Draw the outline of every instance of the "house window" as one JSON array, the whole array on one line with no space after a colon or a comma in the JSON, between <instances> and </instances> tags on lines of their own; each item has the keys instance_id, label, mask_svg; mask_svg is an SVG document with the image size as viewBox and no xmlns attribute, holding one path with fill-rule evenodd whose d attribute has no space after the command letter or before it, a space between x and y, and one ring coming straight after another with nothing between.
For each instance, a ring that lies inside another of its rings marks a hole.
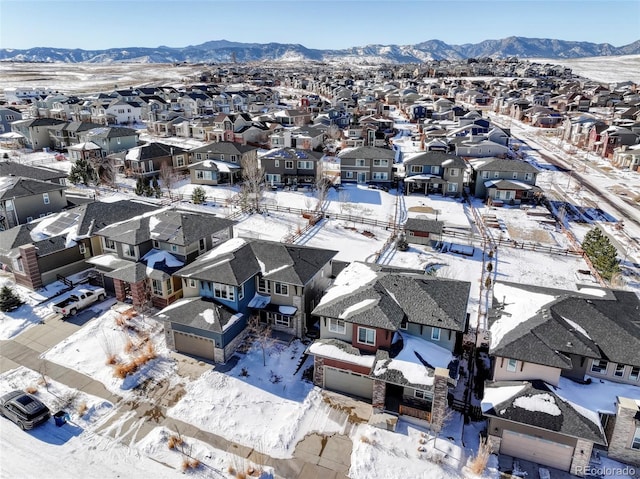
<instances>
[{"instance_id":1,"label":"house window","mask_svg":"<svg viewBox=\"0 0 640 479\"><path fill-rule=\"evenodd\" d=\"M178 246L174 244L172 244L171 247L171 251L174 252L178 252Z\"/></svg>"},{"instance_id":2,"label":"house window","mask_svg":"<svg viewBox=\"0 0 640 479\"><path fill-rule=\"evenodd\" d=\"M456 183L447 183L447 191L450 192L457 192L458 190L458 184Z\"/></svg>"},{"instance_id":3,"label":"house window","mask_svg":"<svg viewBox=\"0 0 640 479\"><path fill-rule=\"evenodd\" d=\"M49 194L47 193L43 193L42 195L44 204L49 204L50 202Z\"/></svg>"},{"instance_id":4,"label":"house window","mask_svg":"<svg viewBox=\"0 0 640 479\"><path fill-rule=\"evenodd\" d=\"M355 162L355 166L358 167L365 167L366 165L366 163L364 159L356 159Z\"/></svg>"},{"instance_id":5,"label":"house window","mask_svg":"<svg viewBox=\"0 0 640 479\"><path fill-rule=\"evenodd\" d=\"M531 181L533 177L532 173L525 173L524 178L525 181Z\"/></svg>"},{"instance_id":6,"label":"house window","mask_svg":"<svg viewBox=\"0 0 640 479\"><path fill-rule=\"evenodd\" d=\"M297 168L300 169L313 169L313 162L311 161L298 161L297 164Z\"/></svg>"},{"instance_id":7,"label":"house window","mask_svg":"<svg viewBox=\"0 0 640 479\"><path fill-rule=\"evenodd\" d=\"M434 174L439 174L440 172L440 166L432 166L431 169L431 173Z\"/></svg>"},{"instance_id":8,"label":"house window","mask_svg":"<svg viewBox=\"0 0 640 479\"><path fill-rule=\"evenodd\" d=\"M196 160L201 160L202 158L202 154L200 153L196 153Z\"/></svg>"},{"instance_id":9,"label":"house window","mask_svg":"<svg viewBox=\"0 0 640 479\"><path fill-rule=\"evenodd\" d=\"M199 251L201 252L205 250L206 248L206 242L205 238L201 238L199 241Z\"/></svg>"},{"instance_id":10,"label":"house window","mask_svg":"<svg viewBox=\"0 0 640 479\"><path fill-rule=\"evenodd\" d=\"M276 325L284 327L290 327L291 318L289 316L285 316L279 313L276 313L271 312L267 313L267 319L272 322Z\"/></svg>"},{"instance_id":11,"label":"house window","mask_svg":"<svg viewBox=\"0 0 640 479\"><path fill-rule=\"evenodd\" d=\"M165 283L166 287L167 294L169 295L173 293L173 291L172 282L170 278L168 279L167 279Z\"/></svg>"},{"instance_id":12,"label":"house window","mask_svg":"<svg viewBox=\"0 0 640 479\"><path fill-rule=\"evenodd\" d=\"M159 248L159 244L158 240L153 240L152 243L154 248Z\"/></svg>"},{"instance_id":13,"label":"house window","mask_svg":"<svg viewBox=\"0 0 640 479\"><path fill-rule=\"evenodd\" d=\"M106 249L115 250L116 248L115 241L105 238L104 239L104 248Z\"/></svg>"},{"instance_id":14,"label":"house window","mask_svg":"<svg viewBox=\"0 0 640 479\"><path fill-rule=\"evenodd\" d=\"M345 174L345 178L352 179L353 177L353 171L346 171Z\"/></svg>"},{"instance_id":15,"label":"house window","mask_svg":"<svg viewBox=\"0 0 640 479\"><path fill-rule=\"evenodd\" d=\"M81 243L79 245L79 252L84 255L86 252L86 248L85 244Z\"/></svg>"},{"instance_id":16,"label":"house window","mask_svg":"<svg viewBox=\"0 0 640 479\"><path fill-rule=\"evenodd\" d=\"M374 346L375 345L376 331L373 329L362 327L358 327L358 343Z\"/></svg>"},{"instance_id":17,"label":"house window","mask_svg":"<svg viewBox=\"0 0 640 479\"><path fill-rule=\"evenodd\" d=\"M276 294L284 296L288 296L288 285L286 284L281 283L277 282L273 282L273 292Z\"/></svg>"},{"instance_id":18,"label":"house window","mask_svg":"<svg viewBox=\"0 0 640 479\"><path fill-rule=\"evenodd\" d=\"M489 172L487 171L482 171L481 173L481 177L484 179L488 179L489 177Z\"/></svg>"},{"instance_id":19,"label":"house window","mask_svg":"<svg viewBox=\"0 0 640 479\"><path fill-rule=\"evenodd\" d=\"M187 281L187 283L188 287L192 288L196 288L197 286L196 280L191 278L190 277Z\"/></svg>"},{"instance_id":20,"label":"house window","mask_svg":"<svg viewBox=\"0 0 640 479\"><path fill-rule=\"evenodd\" d=\"M279 168L279 160L274 160L274 167Z\"/></svg>"},{"instance_id":21,"label":"house window","mask_svg":"<svg viewBox=\"0 0 640 479\"><path fill-rule=\"evenodd\" d=\"M495 171L494 174L494 178L498 178L500 177L500 173L499 171Z\"/></svg>"},{"instance_id":22,"label":"house window","mask_svg":"<svg viewBox=\"0 0 640 479\"><path fill-rule=\"evenodd\" d=\"M183 167L184 165L184 157L182 156L177 156L176 159L176 163L178 167Z\"/></svg>"},{"instance_id":23,"label":"house window","mask_svg":"<svg viewBox=\"0 0 640 479\"><path fill-rule=\"evenodd\" d=\"M417 389L415 390L414 391L414 396L415 398L424 400L430 398L430 394L423 390L419 390Z\"/></svg>"},{"instance_id":24,"label":"house window","mask_svg":"<svg viewBox=\"0 0 640 479\"><path fill-rule=\"evenodd\" d=\"M329 324L328 328L330 332L332 332L340 334L345 334L346 330L345 323L343 320L332 318L329 319Z\"/></svg>"},{"instance_id":25,"label":"house window","mask_svg":"<svg viewBox=\"0 0 640 479\"><path fill-rule=\"evenodd\" d=\"M441 329L439 328L433 327L431 333L431 339L439 342L441 334Z\"/></svg>"},{"instance_id":26,"label":"house window","mask_svg":"<svg viewBox=\"0 0 640 479\"><path fill-rule=\"evenodd\" d=\"M640 450L640 426L637 426L634 434L631 446L632 449Z\"/></svg>"},{"instance_id":27,"label":"house window","mask_svg":"<svg viewBox=\"0 0 640 479\"><path fill-rule=\"evenodd\" d=\"M386 159L374 159L373 162L373 166L376 167L387 167L388 165L388 160Z\"/></svg>"},{"instance_id":28,"label":"house window","mask_svg":"<svg viewBox=\"0 0 640 479\"><path fill-rule=\"evenodd\" d=\"M513 172L512 177L512 179L516 179L518 178L518 174L517 172Z\"/></svg>"},{"instance_id":29,"label":"house window","mask_svg":"<svg viewBox=\"0 0 640 479\"><path fill-rule=\"evenodd\" d=\"M136 256L135 247L136 246L125 244L123 246L123 254L126 256L130 257L134 257Z\"/></svg>"},{"instance_id":30,"label":"house window","mask_svg":"<svg viewBox=\"0 0 640 479\"><path fill-rule=\"evenodd\" d=\"M422 165L411 165L410 169L411 173L419 174L422 173L423 169Z\"/></svg>"},{"instance_id":31,"label":"house window","mask_svg":"<svg viewBox=\"0 0 640 479\"><path fill-rule=\"evenodd\" d=\"M235 301L235 288L229 285L217 283L213 283L213 289L214 297L231 301Z\"/></svg>"},{"instance_id":32,"label":"house window","mask_svg":"<svg viewBox=\"0 0 640 479\"><path fill-rule=\"evenodd\" d=\"M152 291L154 295L158 296L162 296L163 294L162 283L160 280L152 279Z\"/></svg>"},{"instance_id":33,"label":"house window","mask_svg":"<svg viewBox=\"0 0 640 479\"><path fill-rule=\"evenodd\" d=\"M614 371L614 376L619 377L624 377L625 365L621 364L616 364L615 373Z\"/></svg>"},{"instance_id":34,"label":"house window","mask_svg":"<svg viewBox=\"0 0 640 479\"><path fill-rule=\"evenodd\" d=\"M503 195L505 200L508 200L512 198L512 192L511 190L507 190L503 192L505 194Z\"/></svg>"},{"instance_id":35,"label":"house window","mask_svg":"<svg viewBox=\"0 0 640 479\"><path fill-rule=\"evenodd\" d=\"M286 160L288 161L285 161L285 169L293 169L294 167L294 162L290 160Z\"/></svg>"},{"instance_id":36,"label":"house window","mask_svg":"<svg viewBox=\"0 0 640 479\"><path fill-rule=\"evenodd\" d=\"M635 366L633 367L632 368L629 376L629 380L635 381L639 381L638 380L640 376L640 367Z\"/></svg>"},{"instance_id":37,"label":"house window","mask_svg":"<svg viewBox=\"0 0 640 479\"><path fill-rule=\"evenodd\" d=\"M258 291L262 293L270 293L270 285L268 281L261 277L259 278L258 279Z\"/></svg>"},{"instance_id":38,"label":"house window","mask_svg":"<svg viewBox=\"0 0 640 479\"><path fill-rule=\"evenodd\" d=\"M13 200L6 200L5 203L5 209L8 211L13 211L14 209L14 205Z\"/></svg>"},{"instance_id":39,"label":"house window","mask_svg":"<svg viewBox=\"0 0 640 479\"><path fill-rule=\"evenodd\" d=\"M407 330L408 328L408 322L406 318L407 317L403 318L400 325L400 329L403 330Z\"/></svg>"},{"instance_id":40,"label":"house window","mask_svg":"<svg viewBox=\"0 0 640 479\"><path fill-rule=\"evenodd\" d=\"M14 267L17 271L24 272L24 265L22 259L23 258L15 258L14 260L13 258L13 263Z\"/></svg>"},{"instance_id":41,"label":"house window","mask_svg":"<svg viewBox=\"0 0 640 479\"><path fill-rule=\"evenodd\" d=\"M607 366L608 365L607 361L603 360L593 360L592 366L591 368L591 372L603 374L606 374Z\"/></svg>"},{"instance_id":42,"label":"house window","mask_svg":"<svg viewBox=\"0 0 640 479\"><path fill-rule=\"evenodd\" d=\"M270 184L280 183L281 181L281 176L278 174L266 174L265 177L265 181Z\"/></svg>"},{"instance_id":43,"label":"house window","mask_svg":"<svg viewBox=\"0 0 640 479\"><path fill-rule=\"evenodd\" d=\"M519 362L515 359L508 359L506 370L509 372L516 372L517 368L517 362Z\"/></svg>"},{"instance_id":44,"label":"house window","mask_svg":"<svg viewBox=\"0 0 640 479\"><path fill-rule=\"evenodd\" d=\"M372 177L373 180L388 180L388 173L384 172L373 172Z\"/></svg>"},{"instance_id":45,"label":"house window","mask_svg":"<svg viewBox=\"0 0 640 479\"><path fill-rule=\"evenodd\" d=\"M450 168L449 171L450 176L453 177L457 177L459 174L459 169L455 168Z\"/></svg>"}]
</instances>

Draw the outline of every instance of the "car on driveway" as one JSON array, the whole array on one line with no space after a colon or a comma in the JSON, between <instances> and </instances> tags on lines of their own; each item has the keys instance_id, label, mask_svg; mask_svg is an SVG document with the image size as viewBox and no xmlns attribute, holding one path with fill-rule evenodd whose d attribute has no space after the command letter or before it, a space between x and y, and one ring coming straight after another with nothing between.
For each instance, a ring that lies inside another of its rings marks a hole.
<instances>
[{"instance_id":1,"label":"car on driveway","mask_svg":"<svg viewBox=\"0 0 640 479\"><path fill-rule=\"evenodd\" d=\"M29 430L46 421L51 417L50 409L37 398L30 394L19 390L15 390L0 397L0 414L17 424L22 430Z\"/></svg>"}]
</instances>

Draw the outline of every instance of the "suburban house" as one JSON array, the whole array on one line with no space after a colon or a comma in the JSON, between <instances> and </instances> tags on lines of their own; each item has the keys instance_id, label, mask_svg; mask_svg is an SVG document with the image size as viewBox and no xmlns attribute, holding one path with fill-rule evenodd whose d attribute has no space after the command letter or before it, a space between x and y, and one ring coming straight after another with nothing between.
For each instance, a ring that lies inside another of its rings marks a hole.
<instances>
[{"instance_id":1,"label":"suburban house","mask_svg":"<svg viewBox=\"0 0 640 479\"><path fill-rule=\"evenodd\" d=\"M105 127L95 128L78 133L79 143L84 143L91 142L97 145L101 148L101 153L103 157L138 146L138 134L136 130L124 127Z\"/></svg>"},{"instance_id":2,"label":"suburban house","mask_svg":"<svg viewBox=\"0 0 640 479\"><path fill-rule=\"evenodd\" d=\"M117 299L122 302L129 298L135 306L143 306L149 302L155 307L164 307L183 296L182 281L172 275L183 266L192 262L200 255L233 236L233 221L207 214L175 209L155 210L105 227L96 234L100 239L103 254L91 258L88 262L94 265L101 275L101 281L107 291L114 292Z\"/></svg>"},{"instance_id":3,"label":"suburban house","mask_svg":"<svg viewBox=\"0 0 640 479\"><path fill-rule=\"evenodd\" d=\"M314 358L314 383L321 387L371 400L375 409L431 420L433 414L443 414L447 404L448 388L457 382L457 362L453 357L461 352L463 335L468 329L467 303L471 284L467 282L435 278L418 271L354 262L341 271L330 288L311 314L319 318L319 338L307 350Z\"/></svg>"},{"instance_id":4,"label":"suburban house","mask_svg":"<svg viewBox=\"0 0 640 479\"><path fill-rule=\"evenodd\" d=\"M16 110L9 108L0 107L0 134L10 133L12 130L11 123L17 121L22 120L22 113Z\"/></svg>"},{"instance_id":5,"label":"suburban house","mask_svg":"<svg viewBox=\"0 0 640 479\"><path fill-rule=\"evenodd\" d=\"M46 148L52 147L51 138L49 132L49 128L58 125L66 125L65 121L51 118L34 118L15 121L11 123L11 130L20 134L24 137L24 146L33 150L40 150Z\"/></svg>"},{"instance_id":6,"label":"suburban house","mask_svg":"<svg viewBox=\"0 0 640 479\"><path fill-rule=\"evenodd\" d=\"M496 158L483 158L468 161L472 168L471 179L471 190L476 198L490 199L495 204L500 202L512 204L517 204L534 200L540 188L535 185L539 170L528 162Z\"/></svg>"},{"instance_id":7,"label":"suburban house","mask_svg":"<svg viewBox=\"0 0 640 479\"><path fill-rule=\"evenodd\" d=\"M203 160L188 166L191 184L205 185L234 184L242 181L242 169L239 164L216 160Z\"/></svg>"},{"instance_id":8,"label":"suburban house","mask_svg":"<svg viewBox=\"0 0 640 479\"><path fill-rule=\"evenodd\" d=\"M492 377L486 385L483 409L489 420L489 438L494 450L578 474L589 461L594 444L606 448L610 438L622 438L613 450L623 460L640 460L640 446L636 438L637 423L629 420L631 414L625 408L633 410L632 405L618 396L640 397L640 329L637 323L637 312L640 308L640 299L632 292L587 288L574 292L500 282L494 285L493 307L490 313L490 349ZM582 402L595 394L606 398L596 406Z\"/></svg>"},{"instance_id":9,"label":"suburban house","mask_svg":"<svg viewBox=\"0 0 640 479\"><path fill-rule=\"evenodd\" d=\"M393 165L396 153L394 150L370 146L361 146L363 147L348 148L341 151L336 155L340 158L341 168L341 182L356 182L360 184L371 183L391 183L393 179Z\"/></svg>"},{"instance_id":10,"label":"suburban house","mask_svg":"<svg viewBox=\"0 0 640 479\"><path fill-rule=\"evenodd\" d=\"M86 260L103 253L100 241L95 235L100 229L108 225L145 213L156 210L158 206L136 201L121 200L113 203L99 202L91 202L27 224L14 227L5 231L0 231L0 262L14 275L16 283L34 290L56 280L58 275L67 276L92 267Z\"/></svg>"},{"instance_id":11,"label":"suburban house","mask_svg":"<svg viewBox=\"0 0 640 479\"><path fill-rule=\"evenodd\" d=\"M463 190L464 179L467 166L466 162L459 156L439 151L427 151L406 157L403 162L405 169L405 194L416 192L422 192L426 195L431 194L460 195Z\"/></svg>"},{"instance_id":12,"label":"suburban house","mask_svg":"<svg viewBox=\"0 0 640 479\"><path fill-rule=\"evenodd\" d=\"M182 287L185 297L195 297L210 298L216 302L248 317L255 315L259 317L261 322L269 323L273 329L297 337L302 337L311 327L309 315L330 283L332 257L338 252L324 249L299 246L270 241L240 238L232 238L174 274L183 281Z\"/></svg>"},{"instance_id":13,"label":"suburban house","mask_svg":"<svg viewBox=\"0 0 640 479\"><path fill-rule=\"evenodd\" d=\"M308 150L293 148L280 148L278 149L273 149L260 156L260 165L265 174L265 179L266 183L272 186L289 186L294 187L298 185L313 185L316 181L318 170L318 163L324 154Z\"/></svg>"},{"instance_id":14,"label":"suburban house","mask_svg":"<svg viewBox=\"0 0 640 479\"><path fill-rule=\"evenodd\" d=\"M188 153L188 164L194 164L206 160L214 160L236 164L240 166L247 161L257 160L257 148L228 141L220 141L218 142L210 143L200 147L192 148ZM176 165L177 168L181 167Z\"/></svg>"},{"instance_id":15,"label":"suburban house","mask_svg":"<svg viewBox=\"0 0 640 479\"><path fill-rule=\"evenodd\" d=\"M61 184L18 176L2 176L0 180L0 229L8 229L20 224L26 223L53 213L57 213L68 206L65 191L67 187Z\"/></svg>"},{"instance_id":16,"label":"suburban house","mask_svg":"<svg viewBox=\"0 0 640 479\"><path fill-rule=\"evenodd\" d=\"M0 177L7 177L18 176L43 181L51 182L56 184L65 186L66 182L67 174L59 170L43 167L37 167L11 161L0 161Z\"/></svg>"},{"instance_id":17,"label":"suburban house","mask_svg":"<svg viewBox=\"0 0 640 479\"><path fill-rule=\"evenodd\" d=\"M158 176L163 166L173 169L173 165L177 163L184 163L187 156L187 150L179 147L157 142L152 142L144 145L134 147L129 149L124 156L124 171L127 176L142 177Z\"/></svg>"}]
</instances>

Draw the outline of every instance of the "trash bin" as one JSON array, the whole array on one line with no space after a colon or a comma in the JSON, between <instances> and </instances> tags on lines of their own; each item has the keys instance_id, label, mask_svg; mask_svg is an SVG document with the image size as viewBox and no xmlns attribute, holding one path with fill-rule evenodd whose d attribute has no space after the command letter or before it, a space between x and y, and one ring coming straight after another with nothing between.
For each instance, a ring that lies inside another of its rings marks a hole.
<instances>
[{"instance_id":1,"label":"trash bin","mask_svg":"<svg viewBox=\"0 0 640 479\"><path fill-rule=\"evenodd\" d=\"M69 419L69 415L66 411L60 410L54 414L54 418L56 426L59 427L63 426Z\"/></svg>"}]
</instances>

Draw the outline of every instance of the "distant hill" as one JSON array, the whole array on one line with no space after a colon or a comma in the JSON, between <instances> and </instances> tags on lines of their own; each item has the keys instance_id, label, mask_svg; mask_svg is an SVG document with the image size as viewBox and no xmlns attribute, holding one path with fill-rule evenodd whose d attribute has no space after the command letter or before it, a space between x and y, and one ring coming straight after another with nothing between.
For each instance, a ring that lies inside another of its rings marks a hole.
<instances>
[{"instance_id":1,"label":"distant hill","mask_svg":"<svg viewBox=\"0 0 640 479\"><path fill-rule=\"evenodd\" d=\"M159 63L211 63L269 61L312 61L369 63L374 64L389 63L393 64L416 63L432 60L460 60L485 57L502 58L506 57L564 59L604 56L640 54L640 40L625 46L615 47L607 43L596 43L517 37L510 37L500 40L488 40L475 44L451 45L439 40L431 40L413 45L369 45L339 50L309 49L299 44L270 43L266 44L233 42L222 40L178 48L163 46L152 48L133 47L97 50L68 49L40 47L23 50L0 48L0 61L51 62L75 63L80 62L103 63L116 62Z\"/></svg>"}]
</instances>

